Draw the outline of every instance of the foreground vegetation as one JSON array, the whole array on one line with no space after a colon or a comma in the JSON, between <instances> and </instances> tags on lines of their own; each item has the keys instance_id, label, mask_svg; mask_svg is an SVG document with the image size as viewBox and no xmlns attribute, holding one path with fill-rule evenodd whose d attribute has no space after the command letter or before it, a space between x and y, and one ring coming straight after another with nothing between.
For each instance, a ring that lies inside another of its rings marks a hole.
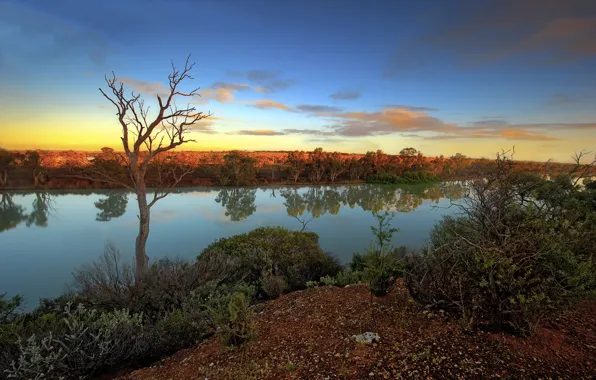
<instances>
[{"instance_id":1,"label":"foreground vegetation","mask_svg":"<svg viewBox=\"0 0 596 380\"><path fill-rule=\"evenodd\" d=\"M94 376L124 367L146 365L181 348L192 346L215 333L225 345L240 346L258 337L253 305L289 292L323 285L344 286L361 282L367 284L370 295L367 322L361 325L361 331L379 331L386 321L387 301L383 301L399 283L408 293L407 299L417 303L427 316L443 315L457 321L460 329L474 336L487 329L530 336L596 292L596 272L593 261L596 250L596 183L582 178L591 168L578 164L573 172L552 179L516 171L509 155L500 155L485 179L474 181L464 198L453 205L461 211L457 217L447 217L435 227L428 245L419 253L390 245L391 237L400 231L393 227L391 213L372 210L376 222L370 227L375 238L368 250L354 255L352 261L345 267L319 247L317 234L276 228L259 228L249 233L219 240L203 250L195 262L165 260L154 263L141 281L135 281L135 269L121 261L117 250L108 244L102 260L75 271L71 292L56 300L47 300L31 313L17 314L20 298L0 298L0 370L12 378L72 378ZM424 360L433 362L451 354L433 358L429 353Z\"/></svg>"}]
</instances>

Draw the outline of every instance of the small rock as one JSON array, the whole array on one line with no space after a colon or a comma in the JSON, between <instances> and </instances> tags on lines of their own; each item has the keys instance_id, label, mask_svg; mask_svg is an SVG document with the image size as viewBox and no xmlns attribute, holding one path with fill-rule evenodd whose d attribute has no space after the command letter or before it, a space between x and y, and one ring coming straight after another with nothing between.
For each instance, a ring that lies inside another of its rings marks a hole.
<instances>
[{"instance_id":1,"label":"small rock","mask_svg":"<svg viewBox=\"0 0 596 380\"><path fill-rule=\"evenodd\" d=\"M356 342L361 343L368 344L379 341L380 339L379 335L377 333L369 332L365 332L365 333L357 335L352 336Z\"/></svg>"},{"instance_id":2,"label":"small rock","mask_svg":"<svg viewBox=\"0 0 596 380\"><path fill-rule=\"evenodd\" d=\"M370 372L369 375L370 376L372 376L370 377L374 376L374 372Z\"/></svg>"}]
</instances>

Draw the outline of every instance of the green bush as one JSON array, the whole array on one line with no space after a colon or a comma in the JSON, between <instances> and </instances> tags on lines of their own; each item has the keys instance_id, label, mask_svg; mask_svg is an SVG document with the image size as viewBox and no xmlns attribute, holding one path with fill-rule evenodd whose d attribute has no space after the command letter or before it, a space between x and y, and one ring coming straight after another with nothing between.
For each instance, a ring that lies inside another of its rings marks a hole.
<instances>
[{"instance_id":1,"label":"green bush","mask_svg":"<svg viewBox=\"0 0 596 380\"><path fill-rule=\"evenodd\" d=\"M584 248L594 243L587 238L591 233L583 227L594 215L586 204L579 213L576 203L561 199L557 193L566 193L569 198L582 198L569 183L565 186L533 176L521 176L511 172L509 160L499 157L495 171L484 181L474 181L470 193L459 205L462 212L459 217L446 217L431 233L431 242L421 256L408 258L406 283L413 297L424 304L438 306L458 313L468 327L474 327L486 323L496 326L510 325L522 334L530 334L539 323L555 317L596 287L594 261Z\"/></svg>"},{"instance_id":2,"label":"green bush","mask_svg":"<svg viewBox=\"0 0 596 380\"><path fill-rule=\"evenodd\" d=\"M283 294L287 287L286 281L283 276L277 276L272 274L271 271L266 271L262 275L260 280L262 289L268 297L274 299L278 297Z\"/></svg>"},{"instance_id":3,"label":"green bush","mask_svg":"<svg viewBox=\"0 0 596 380\"><path fill-rule=\"evenodd\" d=\"M260 294L264 294L262 276L264 272L271 270L275 275L284 277L289 291L303 289L307 281L314 281L325 275L335 275L341 267L337 260L322 250L318 244L318 236L310 232L291 231L280 227L262 227L248 233L218 240L205 249L198 258L198 263L226 260L231 264L221 282L230 283L246 282L255 286Z\"/></svg>"},{"instance_id":4,"label":"green bush","mask_svg":"<svg viewBox=\"0 0 596 380\"><path fill-rule=\"evenodd\" d=\"M376 249L370 249L363 255L357 254L353 255L356 260L353 264L354 267L359 268L355 273L359 273L359 276L368 284L371 291L377 296L383 296L387 294L397 279L403 275L405 265L400 249L393 249L384 254L380 254Z\"/></svg>"},{"instance_id":5,"label":"green bush","mask_svg":"<svg viewBox=\"0 0 596 380\"><path fill-rule=\"evenodd\" d=\"M18 356L7 371L9 378L23 378L56 379L65 377L72 378L97 374L128 362L144 355L143 349L146 338L142 314L132 314L127 310L121 310L105 313L87 309L81 304L74 308L69 304L64 310L64 317L59 320L55 320L50 331L40 331L17 340Z\"/></svg>"},{"instance_id":6,"label":"green bush","mask_svg":"<svg viewBox=\"0 0 596 380\"><path fill-rule=\"evenodd\" d=\"M320 283L324 285L325 286L335 286L337 285L337 281L336 278L328 275L320 278Z\"/></svg>"},{"instance_id":7,"label":"green bush","mask_svg":"<svg viewBox=\"0 0 596 380\"><path fill-rule=\"evenodd\" d=\"M372 293L378 296L382 296L387 294L395 282L397 278L403 275L404 264L403 259L406 253L406 247L389 247L393 234L399 230L391 227L391 221L395 215L386 211L382 213L372 213L379 225L370 227L377 241L367 250L365 254L355 253L349 265L352 272L358 273L358 277L363 279L368 285Z\"/></svg>"},{"instance_id":8,"label":"green bush","mask_svg":"<svg viewBox=\"0 0 596 380\"><path fill-rule=\"evenodd\" d=\"M337 286L344 287L347 285L359 283L361 279L361 274L348 268L341 271L336 275L335 281Z\"/></svg>"},{"instance_id":9,"label":"green bush","mask_svg":"<svg viewBox=\"0 0 596 380\"><path fill-rule=\"evenodd\" d=\"M255 334L254 318L252 310L250 308L250 292L239 290L232 293L227 293L223 291L213 293L208 299L206 304L213 322L219 331L222 342L226 345L233 346L238 346L254 338Z\"/></svg>"}]
</instances>

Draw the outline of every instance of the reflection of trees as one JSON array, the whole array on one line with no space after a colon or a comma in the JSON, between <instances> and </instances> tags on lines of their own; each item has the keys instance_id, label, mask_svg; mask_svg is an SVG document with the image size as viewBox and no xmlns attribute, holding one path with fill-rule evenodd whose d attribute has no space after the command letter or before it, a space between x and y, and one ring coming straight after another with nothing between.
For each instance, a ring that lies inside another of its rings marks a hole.
<instances>
[{"instance_id":1,"label":"reflection of trees","mask_svg":"<svg viewBox=\"0 0 596 380\"><path fill-rule=\"evenodd\" d=\"M25 220L25 211L23 207L14 203L12 197L7 193L2 193L0 197L0 232L2 232L14 228L24 220Z\"/></svg>"},{"instance_id":2,"label":"reflection of trees","mask_svg":"<svg viewBox=\"0 0 596 380\"><path fill-rule=\"evenodd\" d=\"M298 192L298 188L293 187L291 188L282 189L278 192L285 200L283 204L286 208L288 215L293 216L302 216L306 208L306 202L302 196Z\"/></svg>"},{"instance_id":3,"label":"reflection of trees","mask_svg":"<svg viewBox=\"0 0 596 380\"><path fill-rule=\"evenodd\" d=\"M297 188L287 188L280 190L280 194L285 200L283 204L286 208L288 215L295 217L303 215L305 211L317 218L327 213L334 214L338 213L342 205L346 205L352 208L359 206L365 211L375 212L394 209L400 212L409 212L415 210L427 199L437 204L440 199L445 197L443 186L437 185L430 187L426 185L406 186L382 186L369 184L355 186L339 187L311 186L302 192ZM444 187L453 200L461 198L465 187L460 184L455 184Z\"/></svg>"},{"instance_id":4,"label":"reflection of trees","mask_svg":"<svg viewBox=\"0 0 596 380\"><path fill-rule=\"evenodd\" d=\"M256 198L256 189L235 187L231 188L222 188L215 200L216 202L221 203L226 210L225 215L230 217L230 220L235 221L243 220L253 214L256 210L255 202Z\"/></svg>"},{"instance_id":5,"label":"reflection of trees","mask_svg":"<svg viewBox=\"0 0 596 380\"><path fill-rule=\"evenodd\" d=\"M50 194L45 192L35 192L36 197L32 204L32 212L27 216L25 220L27 227L34 225L40 227L47 227L48 223L48 218L49 214L53 211L53 202L52 198Z\"/></svg>"},{"instance_id":6,"label":"reflection of trees","mask_svg":"<svg viewBox=\"0 0 596 380\"><path fill-rule=\"evenodd\" d=\"M94 203L95 206L99 211L96 216L96 221L109 221L113 218L117 218L121 216L125 213L128 200L127 194L123 192L121 193L110 193L107 197L100 199Z\"/></svg>"},{"instance_id":7,"label":"reflection of trees","mask_svg":"<svg viewBox=\"0 0 596 380\"><path fill-rule=\"evenodd\" d=\"M447 182L441 185L441 191L445 197L453 201L458 200L464 197L469 189L461 182Z\"/></svg>"}]
</instances>

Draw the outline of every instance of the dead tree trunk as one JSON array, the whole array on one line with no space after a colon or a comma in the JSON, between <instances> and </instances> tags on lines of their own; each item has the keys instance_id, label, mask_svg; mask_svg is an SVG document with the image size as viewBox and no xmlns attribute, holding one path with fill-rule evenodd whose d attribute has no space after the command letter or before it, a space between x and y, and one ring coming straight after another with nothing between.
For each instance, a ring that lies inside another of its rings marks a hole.
<instances>
[{"instance_id":1,"label":"dead tree trunk","mask_svg":"<svg viewBox=\"0 0 596 380\"><path fill-rule=\"evenodd\" d=\"M157 115L153 120L149 120L149 107L145 105L141 95L133 93L129 96L125 96L123 83L114 76L105 78L111 95L100 89L101 94L112 103L116 109L119 122L122 128L121 139L125 154L110 153L119 157L121 162L125 165L133 182L132 186L114 177L114 173L98 172L103 182L118 183L136 193L139 207L139 230L135 246L136 280L141 280L148 272L149 259L146 253L146 246L150 229L150 209L159 200L167 196L173 187L177 186L184 177L193 172L192 168L181 168L180 164L166 165L163 176L160 168L159 173L159 187L155 192L152 200L148 202L147 196L146 175L148 168L160 160L158 156L181 145L195 140L185 138L192 127L201 120L211 115L196 111L195 106L179 110L174 103L175 96L181 98L198 96L198 88L188 92L183 92L178 89L180 82L187 78L192 79L189 73L195 64L189 65L189 57L180 73L172 63L172 73L168 76L169 93L156 95L157 105Z\"/></svg>"}]
</instances>

